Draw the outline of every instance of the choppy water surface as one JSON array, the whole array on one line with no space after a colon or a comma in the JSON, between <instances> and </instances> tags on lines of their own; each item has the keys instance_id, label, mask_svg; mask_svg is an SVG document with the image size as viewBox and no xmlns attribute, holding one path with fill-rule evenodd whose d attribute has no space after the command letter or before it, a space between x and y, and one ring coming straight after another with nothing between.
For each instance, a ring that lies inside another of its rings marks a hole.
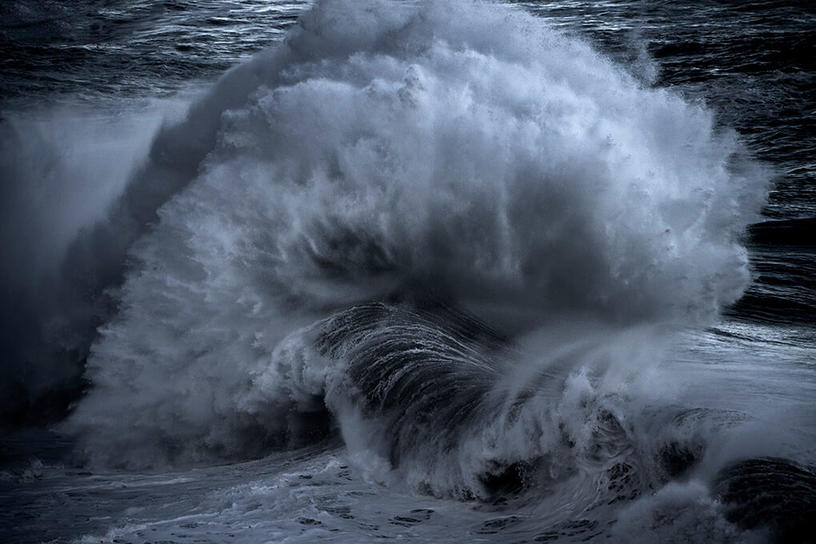
<instances>
[{"instance_id":1,"label":"choppy water surface","mask_svg":"<svg viewBox=\"0 0 816 544\"><path fill-rule=\"evenodd\" d=\"M114 95L121 101L128 98L163 95L174 92L191 81L210 80L231 66L281 39L308 4L304 2L138 2L88 1L64 2L47 1L34 3L11 1L0 7L3 18L2 28L3 78L0 95L25 102L81 99L96 101L100 95Z\"/></svg>"},{"instance_id":2,"label":"choppy water surface","mask_svg":"<svg viewBox=\"0 0 816 544\"><path fill-rule=\"evenodd\" d=\"M632 542L802 542L812 533L816 499L816 426L814 184L814 74L816 11L806 3L536 2L324 2L7 2L0 6L2 219L3 420L8 426L0 452L0 540L7 542L368 542L390 537L449 542L575 542L595 539Z\"/></svg>"}]
</instances>

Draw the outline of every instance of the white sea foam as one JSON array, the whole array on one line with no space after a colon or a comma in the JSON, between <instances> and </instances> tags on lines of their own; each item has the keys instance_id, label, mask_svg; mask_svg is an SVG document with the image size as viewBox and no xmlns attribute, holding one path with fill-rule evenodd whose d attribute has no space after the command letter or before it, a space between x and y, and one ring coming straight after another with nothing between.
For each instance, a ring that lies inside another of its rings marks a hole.
<instances>
[{"instance_id":1,"label":"white sea foam","mask_svg":"<svg viewBox=\"0 0 816 544\"><path fill-rule=\"evenodd\" d=\"M307 408L337 381L338 363L319 358L292 333L335 309L391 295L428 295L470 310L495 327L514 332L577 316L616 327L648 322L704 323L740 296L750 277L740 238L764 199L767 179L761 168L746 160L736 134L716 127L712 113L668 90L650 88L582 42L515 8L484 3L432 1L400 6L384 1L324 0L305 16L284 44L227 73L180 124L164 129L153 143L149 161L135 177L105 227L107 243L139 237L130 251L117 314L102 328L87 365L93 387L67 425L82 436L87 454L103 461L137 465L258 453L286 427L289 411ZM155 224L147 230L143 222L151 205L161 204Z\"/></svg>"}]
</instances>

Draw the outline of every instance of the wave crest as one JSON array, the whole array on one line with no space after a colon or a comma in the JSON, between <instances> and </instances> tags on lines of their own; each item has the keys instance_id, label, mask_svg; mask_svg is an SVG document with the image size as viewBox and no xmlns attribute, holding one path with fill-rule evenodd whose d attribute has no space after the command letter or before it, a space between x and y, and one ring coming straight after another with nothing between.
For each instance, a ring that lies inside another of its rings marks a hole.
<instances>
[{"instance_id":1,"label":"wave crest","mask_svg":"<svg viewBox=\"0 0 816 544\"><path fill-rule=\"evenodd\" d=\"M132 180L125 205L140 209L139 202L161 203L156 224L133 245L116 315L101 331L87 366L94 386L69 423L82 433L92 454L142 463L170 450L175 458L246 454L245 436L266 437L255 442L277 441L293 404L312 412L334 367L319 359L304 361L301 370L316 380L303 399L294 399L293 374L267 374L287 334L350 304L396 297L431 297L469 310L500 330L513 332L576 314L611 323L630 324L646 320L691 322L710 318L741 295L750 277L740 237L763 201L767 179L762 169L745 160L735 133L717 129L711 112L667 90L647 88L580 40L569 38L519 9L478 3L430 1L408 6L375 1L327 0L317 4L283 46L229 72L179 125L163 130L150 153L162 170L148 168ZM184 155L174 167L173 152Z\"/></svg>"}]
</instances>

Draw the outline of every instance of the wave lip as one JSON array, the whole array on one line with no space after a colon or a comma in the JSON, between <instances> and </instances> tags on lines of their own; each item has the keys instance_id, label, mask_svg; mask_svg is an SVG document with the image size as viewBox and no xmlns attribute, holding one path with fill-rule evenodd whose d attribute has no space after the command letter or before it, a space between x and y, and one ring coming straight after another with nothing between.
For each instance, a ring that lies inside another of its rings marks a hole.
<instances>
[{"instance_id":1,"label":"wave lip","mask_svg":"<svg viewBox=\"0 0 816 544\"><path fill-rule=\"evenodd\" d=\"M806 542L813 537L816 526L813 515L816 510L816 474L811 467L805 467L786 459L765 457L748 459L733 463L721 470L715 478L714 492L726 506L726 519L747 529L766 528L778 542Z\"/></svg>"}]
</instances>

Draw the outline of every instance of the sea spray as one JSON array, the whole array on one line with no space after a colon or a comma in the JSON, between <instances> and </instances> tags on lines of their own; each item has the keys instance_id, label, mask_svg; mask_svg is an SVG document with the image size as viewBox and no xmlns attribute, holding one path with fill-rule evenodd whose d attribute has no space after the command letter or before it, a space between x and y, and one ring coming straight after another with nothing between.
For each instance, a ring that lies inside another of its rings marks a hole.
<instances>
[{"instance_id":1,"label":"sea spray","mask_svg":"<svg viewBox=\"0 0 816 544\"><path fill-rule=\"evenodd\" d=\"M228 72L179 124L162 131L153 144L148 165L134 177L110 222L99 228L116 235L100 239L134 241L126 257L102 250L124 273L117 312L101 330L88 359L87 376L94 385L66 426L81 436L86 454L97 461L134 466L261 454L284 433L288 414L302 406L287 384L262 389L271 394L259 402L258 376L265 375L288 334L350 306L374 300L433 300L469 311L489 326L512 335L564 320L590 319L613 328L651 322L675 324L705 323L740 296L750 277L741 236L763 201L767 179L763 170L748 161L734 132L716 127L712 113L668 90L649 88L586 44L513 7L475 2L423 2L407 5L370 1L327 0L316 4L282 46ZM310 391L319 399L325 394L331 363L306 358L298 369L320 376Z\"/></svg>"}]
</instances>

